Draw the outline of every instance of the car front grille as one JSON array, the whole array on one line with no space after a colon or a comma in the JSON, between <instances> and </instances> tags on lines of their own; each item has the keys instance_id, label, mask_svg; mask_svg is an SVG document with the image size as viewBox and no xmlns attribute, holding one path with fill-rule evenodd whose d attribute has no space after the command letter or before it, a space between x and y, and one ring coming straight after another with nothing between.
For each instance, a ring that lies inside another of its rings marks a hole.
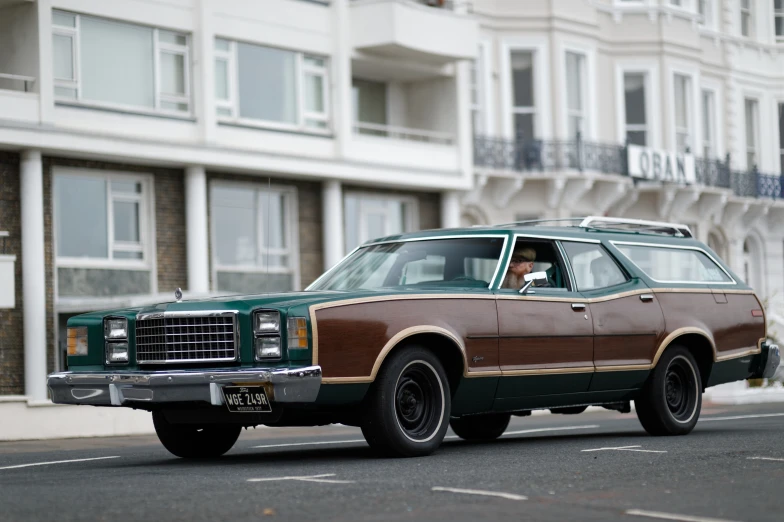
<instances>
[{"instance_id":1,"label":"car front grille","mask_svg":"<svg viewBox=\"0 0 784 522\"><path fill-rule=\"evenodd\" d=\"M237 318L235 312L203 312L199 314L171 312L167 313L148 314L137 317L135 329L136 337L136 359L139 364L164 364L233 361L237 358Z\"/></svg>"}]
</instances>

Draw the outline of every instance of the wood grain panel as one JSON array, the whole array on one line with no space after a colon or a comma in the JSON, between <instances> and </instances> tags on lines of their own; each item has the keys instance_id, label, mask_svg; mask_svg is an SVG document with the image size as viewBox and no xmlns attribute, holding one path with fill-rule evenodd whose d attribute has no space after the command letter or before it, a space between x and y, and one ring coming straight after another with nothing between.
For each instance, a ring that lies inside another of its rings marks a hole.
<instances>
[{"instance_id":1,"label":"wood grain panel","mask_svg":"<svg viewBox=\"0 0 784 522\"><path fill-rule=\"evenodd\" d=\"M652 301L643 302L638 294L614 300L594 303L590 305L594 321L594 359L596 367L651 364L659 344L664 338L664 319L659 303L653 294L648 294L654 297Z\"/></svg>"},{"instance_id":2,"label":"wood grain panel","mask_svg":"<svg viewBox=\"0 0 784 522\"><path fill-rule=\"evenodd\" d=\"M409 328L432 326L445 329L462 342L465 348L470 371L498 371L498 334L495 301L484 299L467 299L432 299L390 300L360 303L320 309L315 312L318 336L318 363L322 368L324 378L370 377L376 361L385 345L397 334ZM469 335L483 338L469 340ZM475 362L471 359L476 356L482 359Z\"/></svg>"}]
</instances>

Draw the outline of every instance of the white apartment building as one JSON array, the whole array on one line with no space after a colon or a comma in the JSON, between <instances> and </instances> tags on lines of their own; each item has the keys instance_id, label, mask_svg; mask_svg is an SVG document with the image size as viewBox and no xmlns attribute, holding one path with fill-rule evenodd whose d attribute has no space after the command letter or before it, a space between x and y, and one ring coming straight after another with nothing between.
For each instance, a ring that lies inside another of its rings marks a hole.
<instances>
[{"instance_id":1,"label":"white apartment building","mask_svg":"<svg viewBox=\"0 0 784 522\"><path fill-rule=\"evenodd\" d=\"M473 180L469 66L478 45L478 23L460 3L419 0L0 0L0 231L9 233L0 244L1 294L14 297L0 301L0 393L46 399L46 372L64 368L65 320L76 313L169 300L179 286L186 296L300 290L362 241L391 233L460 224L459 193L471 188Z\"/></svg>"},{"instance_id":2,"label":"white apartment building","mask_svg":"<svg viewBox=\"0 0 784 522\"><path fill-rule=\"evenodd\" d=\"M356 245L371 238L415 229L601 214L686 222L771 302L771 318L784 324L784 206L781 202L784 168L784 7L779 0L0 0L0 324L0 394L46 399L45 373L64 368L64 322L75 313L169 300L178 286L189 296L302 289Z\"/></svg>"},{"instance_id":3,"label":"white apartment building","mask_svg":"<svg viewBox=\"0 0 784 522\"><path fill-rule=\"evenodd\" d=\"M475 138L475 188L462 198L462 224L486 224L545 218L549 219L596 214L688 223L697 237L708 244L769 303L770 334L784 335L784 83L784 0L473 0L473 13L480 26L479 47L472 71L472 116Z\"/></svg>"}]
</instances>

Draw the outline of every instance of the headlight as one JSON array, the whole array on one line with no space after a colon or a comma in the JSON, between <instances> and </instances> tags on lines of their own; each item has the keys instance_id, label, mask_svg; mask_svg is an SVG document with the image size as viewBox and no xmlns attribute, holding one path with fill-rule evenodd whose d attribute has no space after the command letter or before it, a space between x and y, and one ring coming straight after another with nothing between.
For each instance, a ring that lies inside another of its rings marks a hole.
<instances>
[{"instance_id":1,"label":"headlight","mask_svg":"<svg viewBox=\"0 0 784 522\"><path fill-rule=\"evenodd\" d=\"M279 359L281 356L281 348L280 337L275 336L273 337L259 337L255 339L255 359L258 361L269 359Z\"/></svg>"},{"instance_id":2,"label":"headlight","mask_svg":"<svg viewBox=\"0 0 784 522\"><path fill-rule=\"evenodd\" d=\"M84 356L88 354L87 331L87 327L67 327L67 352L69 356Z\"/></svg>"},{"instance_id":3,"label":"headlight","mask_svg":"<svg viewBox=\"0 0 784 522\"><path fill-rule=\"evenodd\" d=\"M307 320L303 317L289 317L287 321L287 345L288 349L308 349L307 330Z\"/></svg>"},{"instance_id":4,"label":"headlight","mask_svg":"<svg viewBox=\"0 0 784 522\"><path fill-rule=\"evenodd\" d=\"M258 335L261 334L278 333L280 330L280 313L277 311L258 311L254 313L253 326L254 334Z\"/></svg>"},{"instance_id":5,"label":"headlight","mask_svg":"<svg viewBox=\"0 0 784 522\"><path fill-rule=\"evenodd\" d=\"M126 318L106 318L104 321L104 332L106 340L124 339L128 339L128 322Z\"/></svg>"},{"instance_id":6,"label":"headlight","mask_svg":"<svg viewBox=\"0 0 784 522\"><path fill-rule=\"evenodd\" d=\"M128 363L128 342L106 342L106 363L109 364Z\"/></svg>"}]
</instances>

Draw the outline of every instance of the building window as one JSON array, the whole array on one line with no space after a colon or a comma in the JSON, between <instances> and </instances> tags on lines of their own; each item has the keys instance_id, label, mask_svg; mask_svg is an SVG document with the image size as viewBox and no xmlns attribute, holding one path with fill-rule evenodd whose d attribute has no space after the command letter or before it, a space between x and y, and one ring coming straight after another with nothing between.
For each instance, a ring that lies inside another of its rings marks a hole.
<instances>
[{"instance_id":1,"label":"building window","mask_svg":"<svg viewBox=\"0 0 784 522\"><path fill-rule=\"evenodd\" d=\"M713 26L713 8L714 10L713 0L697 0L698 13L700 16L700 24L707 27Z\"/></svg>"},{"instance_id":2,"label":"building window","mask_svg":"<svg viewBox=\"0 0 784 522\"><path fill-rule=\"evenodd\" d=\"M746 151L747 169L752 170L758 163L759 154L758 149L758 101L754 99L746 98L745 103Z\"/></svg>"},{"instance_id":3,"label":"building window","mask_svg":"<svg viewBox=\"0 0 784 522\"><path fill-rule=\"evenodd\" d=\"M515 138L520 141L533 139L536 135L536 115L534 81L534 51L511 51L511 57L513 104L512 113Z\"/></svg>"},{"instance_id":4,"label":"building window","mask_svg":"<svg viewBox=\"0 0 784 522\"><path fill-rule=\"evenodd\" d=\"M297 230L296 193L292 188L265 187L249 185L216 183L212 185L210 193L213 264L215 274L214 279L216 289L235 292L296 290L298 285L298 255L295 247Z\"/></svg>"},{"instance_id":5,"label":"building window","mask_svg":"<svg viewBox=\"0 0 784 522\"><path fill-rule=\"evenodd\" d=\"M567 117L568 119L567 130L569 139L574 138L578 132L584 135L586 128L585 122L586 118L585 109L585 87L586 83L585 74L585 55L572 52L566 52L565 60L566 64Z\"/></svg>"},{"instance_id":6,"label":"building window","mask_svg":"<svg viewBox=\"0 0 784 522\"><path fill-rule=\"evenodd\" d=\"M703 123L702 136L703 140L702 155L705 159L716 157L715 138L716 140L715 131L716 127L715 122L715 104L713 91L707 90L703 90L701 95L702 107L702 119Z\"/></svg>"},{"instance_id":7,"label":"building window","mask_svg":"<svg viewBox=\"0 0 784 522\"><path fill-rule=\"evenodd\" d=\"M55 96L59 100L72 100L109 108L128 108L187 115L190 111L189 36L181 33L53 10L53 59Z\"/></svg>"},{"instance_id":8,"label":"building window","mask_svg":"<svg viewBox=\"0 0 784 522\"><path fill-rule=\"evenodd\" d=\"M385 128L387 124L387 87L386 83L354 78L352 82L352 93L353 115L357 132L368 135L387 136L388 134Z\"/></svg>"},{"instance_id":9,"label":"building window","mask_svg":"<svg viewBox=\"0 0 784 522\"><path fill-rule=\"evenodd\" d=\"M753 37L754 33L754 15L752 5L752 0L740 0L740 21L741 35L747 37Z\"/></svg>"},{"instance_id":10,"label":"building window","mask_svg":"<svg viewBox=\"0 0 784 522\"><path fill-rule=\"evenodd\" d=\"M417 201L413 198L351 193L347 193L344 200L345 237L346 251L350 251L369 240L396 234L413 231L418 228L417 211Z\"/></svg>"},{"instance_id":11,"label":"building window","mask_svg":"<svg viewBox=\"0 0 784 522\"><path fill-rule=\"evenodd\" d=\"M470 75L471 108L472 114L472 127L474 135L482 134L485 132L484 125L484 94L483 83L485 67L484 60L484 48L481 44L477 50L477 56L475 60L471 62Z\"/></svg>"},{"instance_id":12,"label":"building window","mask_svg":"<svg viewBox=\"0 0 784 522\"><path fill-rule=\"evenodd\" d=\"M784 0L774 0L774 13L775 35L776 39L778 43L784 42Z\"/></svg>"},{"instance_id":13,"label":"building window","mask_svg":"<svg viewBox=\"0 0 784 522\"><path fill-rule=\"evenodd\" d=\"M676 151L683 153L691 148L691 103L690 105L691 82L690 78L684 75L678 74L674 74L674 98L675 120Z\"/></svg>"},{"instance_id":14,"label":"building window","mask_svg":"<svg viewBox=\"0 0 784 522\"><path fill-rule=\"evenodd\" d=\"M90 171L61 171L54 176L54 197L56 240L56 249L58 264L73 264L84 266L108 264L146 266L149 259L147 231L148 224L149 192L148 179L139 176Z\"/></svg>"},{"instance_id":15,"label":"building window","mask_svg":"<svg viewBox=\"0 0 784 522\"><path fill-rule=\"evenodd\" d=\"M624 73L625 111L626 141L631 144L643 146L647 146L648 128L646 114L646 77L645 73Z\"/></svg>"},{"instance_id":16,"label":"building window","mask_svg":"<svg viewBox=\"0 0 784 522\"><path fill-rule=\"evenodd\" d=\"M784 102L778 104L778 115L779 137L780 159L780 174L784 175Z\"/></svg>"},{"instance_id":17,"label":"building window","mask_svg":"<svg viewBox=\"0 0 784 522\"><path fill-rule=\"evenodd\" d=\"M216 111L220 120L250 123L262 121L264 126L325 132L329 129L329 103L326 58L298 52L216 38L215 43L215 85Z\"/></svg>"}]
</instances>

